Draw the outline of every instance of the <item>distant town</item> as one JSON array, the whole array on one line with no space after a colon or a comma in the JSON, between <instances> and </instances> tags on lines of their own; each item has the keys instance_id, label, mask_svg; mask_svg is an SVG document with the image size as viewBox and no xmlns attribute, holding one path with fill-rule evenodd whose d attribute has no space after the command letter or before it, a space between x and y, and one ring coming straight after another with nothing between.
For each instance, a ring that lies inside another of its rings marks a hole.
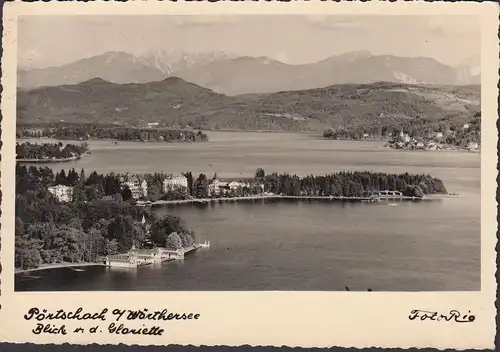
<instances>
[{"instance_id":1,"label":"distant town","mask_svg":"<svg viewBox=\"0 0 500 352\"><path fill-rule=\"evenodd\" d=\"M323 138L330 139L375 140L388 140L387 147L398 149L415 150L464 150L475 151L480 149L481 127L481 113L477 112L468 122L464 123L454 122L455 123L445 122L436 123L426 119L418 119L407 122L404 127L399 127L404 124L379 125L368 128L359 127L359 128L350 129L340 126L326 130L323 134Z\"/></svg>"}]
</instances>

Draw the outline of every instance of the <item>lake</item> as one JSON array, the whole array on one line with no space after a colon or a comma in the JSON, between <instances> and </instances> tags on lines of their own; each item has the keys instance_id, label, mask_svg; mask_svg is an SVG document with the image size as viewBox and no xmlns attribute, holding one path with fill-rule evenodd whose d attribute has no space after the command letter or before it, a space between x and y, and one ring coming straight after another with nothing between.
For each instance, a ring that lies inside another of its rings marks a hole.
<instances>
[{"instance_id":1,"label":"lake","mask_svg":"<svg viewBox=\"0 0 500 352\"><path fill-rule=\"evenodd\" d=\"M163 206L154 209L160 214L180 215L202 240L209 240L212 246L187 256L184 261L134 269L119 270L101 267L84 268L80 273L69 268L40 271L16 276L16 290L308 290L344 290L346 285L352 290L397 291L480 290L480 154L461 152L407 152L383 148L381 142L330 141L311 134L239 132L208 132L211 141L204 143L180 144L119 142L116 146L110 141L88 141L93 155L74 162L48 164L54 169L69 168L91 172L141 173L160 171L177 173L191 170L195 174L203 172L210 176L215 172L221 177L253 176L256 168L261 167L267 172L289 172L301 175L330 173L344 170L425 173L442 179L449 192L459 193L461 197L425 202L404 202L396 206L316 201L250 201L204 205Z\"/></svg>"}]
</instances>

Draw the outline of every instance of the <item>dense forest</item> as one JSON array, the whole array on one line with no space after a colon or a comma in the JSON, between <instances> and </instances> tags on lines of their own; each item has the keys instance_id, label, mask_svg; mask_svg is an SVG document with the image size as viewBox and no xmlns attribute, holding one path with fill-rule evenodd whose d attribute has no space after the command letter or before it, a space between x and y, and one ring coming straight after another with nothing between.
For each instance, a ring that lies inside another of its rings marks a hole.
<instances>
[{"instance_id":1,"label":"dense forest","mask_svg":"<svg viewBox=\"0 0 500 352\"><path fill-rule=\"evenodd\" d=\"M72 144L63 145L63 142L55 143L49 143L39 144L26 142L24 143L16 143L16 159L34 159L38 160L49 159L56 159L77 158L88 151L88 145L84 143L80 146Z\"/></svg>"},{"instance_id":2,"label":"dense forest","mask_svg":"<svg viewBox=\"0 0 500 352\"><path fill-rule=\"evenodd\" d=\"M364 138L379 139L387 139L391 136L399 135L401 131L413 138L420 138L425 142L433 141L463 148L470 142L480 143L481 123L481 113L479 111L465 123L469 125L466 129L463 122L451 122L443 118L437 121L425 118L408 119L395 123L371 125L372 126L355 126L351 128L346 128L342 126L325 130L322 137L329 139L347 139L360 140ZM436 137L436 132L441 132L443 137Z\"/></svg>"},{"instance_id":3,"label":"dense forest","mask_svg":"<svg viewBox=\"0 0 500 352\"><path fill-rule=\"evenodd\" d=\"M129 202L123 202L118 198L97 198L95 193L90 192L89 202L77 198L71 203L59 203L48 191L48 187L56 182L56 175L48 168L25 167L19 164L16 168L16 183L15 268L35 268L44 263L91 261L96 261L102 256L128 251L134 245L139 248L154 245L178 248L180 242L184 247L193 243L194 234L180 218L168 215L160 219L150 212L145 212ZM81 180L77 176L79 182L90 185L87 191L93 188L92 180L85 179ZM143 215L147 220L146 224L140 223ZM73 179L74 172L68 172L68 176Z\"/></svg>"},{"instance_id":4,"label":"dense forest","mask_svg":"<svg viewBox=\"0 0 500 352\"><path fill-rule=\"evenodd\" d=\"M208 141L208 136L201 131L169 129L158 129L123 127L113 125L97 124L57 123L52 124L27 124L18 126L16 133L18 138L39 138L44 137L65 140L109 139L125 141L163 141L167 142L180 141L188 142L203 141Z\"/></svg>"},{"instance_id":5,"label":"dense forest","mask_svg":"<svg viewBox=\"0 0 500 352\"><path fill-rule=\"evenodd\" d=\"M338 173L322 176L309 176L302 178L295 175L283 174L277 174L265 175L264 180L265 190L277 194L296 196L304 195L311 196L328 196L361 197L369 196L374 192L383 190L400 191L407 196L422 196L426 194L443 194L448 193L441 180L432 177L428 175L392 174L365 172L340 172Z\"/></svg>"}]
</instances>

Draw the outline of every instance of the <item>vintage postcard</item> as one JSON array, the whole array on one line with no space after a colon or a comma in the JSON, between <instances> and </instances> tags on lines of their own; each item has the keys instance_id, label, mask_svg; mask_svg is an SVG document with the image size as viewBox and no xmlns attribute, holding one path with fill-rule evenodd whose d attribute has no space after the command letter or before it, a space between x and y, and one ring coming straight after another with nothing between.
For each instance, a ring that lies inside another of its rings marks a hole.
<instances>
[{"instance_id":1,"label":"vintage postcard","mask_svg":"<svg viewBox=\"0 0 500 352\"><path fill-rule=\"evenodd\" d=\"M491 3L330 3L313 1L305 3L186 3L142 2L120 3L7 3L3 16L1 188L2 192L0 332L1 342L164 345L228 345L328 347L378 347L493 348L495 332L496 246L497 109L499 56L498 7Z\"/></svg>"}]
</instances>

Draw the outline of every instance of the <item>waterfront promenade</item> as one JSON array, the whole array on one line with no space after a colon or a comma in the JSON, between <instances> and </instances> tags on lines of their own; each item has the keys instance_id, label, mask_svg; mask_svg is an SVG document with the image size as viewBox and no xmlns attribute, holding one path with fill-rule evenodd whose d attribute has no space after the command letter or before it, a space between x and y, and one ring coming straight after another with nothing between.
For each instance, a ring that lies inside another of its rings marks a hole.
<instances>
[{"instance_id":1,"label":"waterfront promenade","mask_svg":"<svg viewBox=\"0 0 500 352\"><path fill-rule=\"evenodd\" d=\"M158 205L178 204L199 203L222 202L231 202L245 200L264 200L269 199L273 200L277 199L290 200L320 200L343 201L370 201L373 197L361 197L315 196L296 196L274 195L257 195L255 196L225 197L217 198L196 198L181 200L160 200L149 203L153 206ZM398 196L389 195L391 196L377 196L378 199L383 200L389 199L394 200L410 200L414 201L419 200L429 200L432 198L424 197ZM435 199L438 197L432 197Z\"/></svg>"}]
</instances>

